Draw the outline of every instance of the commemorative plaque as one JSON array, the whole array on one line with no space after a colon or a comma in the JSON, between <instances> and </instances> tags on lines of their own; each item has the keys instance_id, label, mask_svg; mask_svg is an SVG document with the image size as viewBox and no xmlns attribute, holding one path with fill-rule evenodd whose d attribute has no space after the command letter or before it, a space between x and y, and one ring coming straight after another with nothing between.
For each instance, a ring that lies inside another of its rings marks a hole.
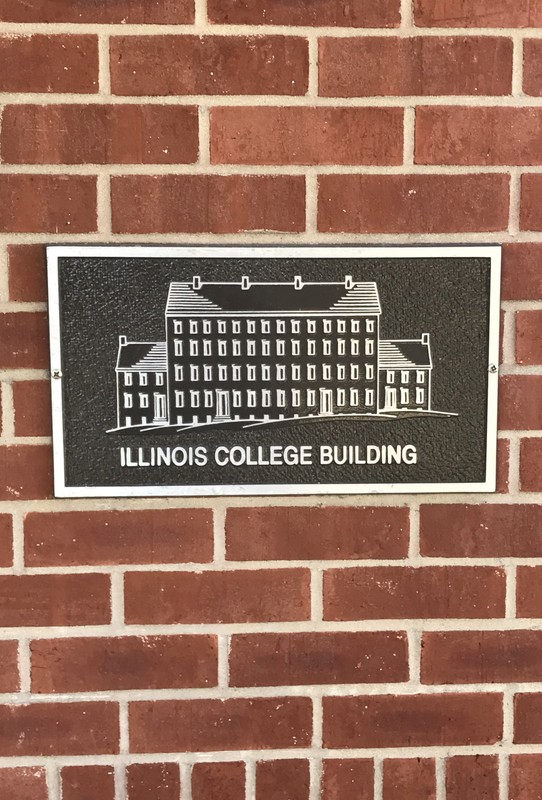
<instances>
[{"instance_id":1,"label":"commemorative plaque","mask_svg":"<svg viewBox=\"0 0 542 800\"><path fill-rule=\"evenodd\" d=\"M91 496L463 492L495 491L499 310L500 246L433 247L250 247L50 246L48 251L55 490L57 496Z\"/></svg>"}]
</instances>

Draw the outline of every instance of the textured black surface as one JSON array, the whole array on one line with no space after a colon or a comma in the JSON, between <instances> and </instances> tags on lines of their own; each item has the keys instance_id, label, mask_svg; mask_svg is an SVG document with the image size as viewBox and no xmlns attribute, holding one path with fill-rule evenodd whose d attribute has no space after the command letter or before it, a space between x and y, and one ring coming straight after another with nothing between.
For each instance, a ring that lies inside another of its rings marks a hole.
<instances>
[{"instance_id":1,"label":"textured black surface","mask_svg":"<svg viewBox=\"0 0 542 800\"><path fill-rule=\"evenodd\" d=\"M281 484L286 483L413 483L482 482L485 477L487 368L490 261L484 258L340 259L246 259L102 258L61 258L59 271L65 442L66 486ZM257 280L292 280L296 274L307 280L342 280L349 273L357 280L377 280L382 307L380 335L383 339L419 339L423 332L430 332L434 367L432 402L434 410L458 413L458 417L429 417L371 421L331 420L239 430L149 434L105 432L116 425L115 365L120 333L135 341L163 341L166 298L170 280L190 280L194 274L205 280L239 280L246 274ZM412 444L418 449L417 465L331 466L219 467L211 461L206 467L121 468L119 447L206 446L211 453L217 445L272 445L350 445Z\"/></svg>"}]
</instances>

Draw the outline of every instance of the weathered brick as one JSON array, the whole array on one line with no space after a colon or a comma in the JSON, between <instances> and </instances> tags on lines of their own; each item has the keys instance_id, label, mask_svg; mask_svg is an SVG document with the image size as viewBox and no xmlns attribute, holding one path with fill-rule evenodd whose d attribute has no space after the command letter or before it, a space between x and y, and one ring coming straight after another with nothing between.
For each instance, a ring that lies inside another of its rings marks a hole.
<instances>
[{"instance_id":1,"label":"weathered brick","mask_svg":"<svg viewBox=\"0 0 542 800\"><path fill-rule=\"evenodd\" d=\"M407 508L393 507L323 507L300 506L296 507L239 507L227 509L226 518L226 555L229 560L278 560L367 559L371 558L388 559L405 558L408 552L409 534L409 513Z\"/></svg>"},{"instance_id":2,"label":"weathered brick","mask_svg":"<svg viewBox=\"0 0 542 800\"><path fill-rule=\"evenodd\" d=\"M242 175L179 175L135 176L113 176L112 182L113 231L120 233L162 233L185 232L233 233L256 230L300 232L305 229L305 182L303 176L257 175L248 176Z\"/></svg>"},{"instance_id":3,"label":"weathered brick","mask_svg":"<svg viewBox=\"0 0 542 800\"><path fill-rule=\"evenodd\" d=\"M14 425L15 435L23 437L46 436L51 436L51 393L50 384L46 381L30 381L15 381L12 385L14 409Z\"/></svg>"},{"instance_id":4,"label":"weathered brick","mask_svg":"<svg viewBox=\"0 0 542 800\"><path fill-rule=\"evenodd\" d=\"M542 797L542 755L538 754L514 754L510 756L509 765L509 780L510 800L537 800Z\"/></svg>"},{"instance_id":5,"label":"weathered brick","mask_svg":"<svg viewBox=\"0 0 542 800\"><path fill-rule=\"evenodd\" d=\"M0 178L0 232L49 233L85 233L97 230L96 178L87 175L4 174Z\"/></svg>"},{"instance_id":6,"label":"weathered brick","mask_svg":"<svg viewBox=\"0 0 542 800\"><path fill-rule=\"evenodd\" d=\"M329 620L428 618L484 618L504 616L505 587L505 575L503 570L486 567L413 567L399 567L357 568L327 570L324 574L324 619Z\"/></svg>"},{"instance_id":7,"label":"weathered brick","mask_svg":"<svg viewBox=\"0 0 542 800\"><path fill-rule=\"evenodd\" d=\"M518 558L533 557L542 557L542 507L535 504L522 505L516 504L449 505L433 504L420 506L420 551L424 556L461 558L512 557Z\"/></svg>"},{"instance_id":8,"label":"weathered brick","mask_svg":"<svg viewBox=\"0 0 542 800\"><path fill-rule=\"evenodd\" d=\"M345 800L345 798L356 798L356 800L374 800L374 765L372 759L324 759L322 773L322 793L321 800Z\"/></svg>"},{"instance_id":9,"label":"weathered brick","mask_svg":"<svg viewBox=\"0 0 542 800\"><path fill-rule=\"evenodd\" d=\"M206 571L198 573L178 572L132 572L125 575L125 613L127 624L153 624L288 621L310 619L310 571L303 569L275 569L270 570Z\"/></svg>"},{"instance_id":10,"label":"weathered brick","mask_svg":"<svg viewBox=\"0 0 542 800\"><path fill-rule=\"evenodd\" d=\"M496 3L492 0L414 0L414 16L415 24L419 26L450 27L458 28L465 27L486 27L490 28L509 27L539 27L542 23L542 9L538 4L534 4L527 0L518 0L514 2L508 1Z\"/></svg>"},{"instance_id":11,"label":"weathered brick","mask_svg":"<svg viewBox=\"0 0 542 800\"><path fill-rule=\"evenodd\" d=\"M113 163L132 164L157 164L194 163L198 157L198 113L195 107L126 104L116 105L95 104L89 105L6 105L3 110L1 141L2 159L5 163L26 164L107 164Z\"/></svg>"},{"instance_id":12,"label":"weathered brick","mask_svg":"<svg viewBox=\"0 0 542 800\"><path fill-rule=\"evenodd\" d=\"M403 163L403 110L398 108L335 108L313 107L305 108L283 107L224 107L211 110L211 161L215 163L276 165L285 164L355 164L386 165Z\"/></svg>"},{"instance_id":13,"label":"weathered brick","mask_svg":"<svg viewBox=\"0 0 542 800\"><path fill-rule=\"evenodd\" d=\"M521 178L521 197L520 220L520 229L530 231L542 231L542 174L523 174Z\"/></svg>"},{"instance_id":14,"label":"weathered brick","mask_svg":"<svg viewBox=\"0 0 542 800\"><path fill-rule=\"evenodd\" d=\"M264 4L258 0L209 0L207 5L210 22L221 24L276 25L303 26L378 27L397 27L400 21L400 0L373 0L369 3L359 0L355 0L347 5L326 0L313 0L309 3L286 3L281 0L270 0Z\"/></svg>"},{"instance_id":15,"label":"weathered brick","mask_svg":"<svg viewBox=\"0 0 542 800\"><path fill-rule=\"evenodd\" d=\"M321 38L319 42L319 95L333 97L407 95L427 96L436 95L505 95L511 92L512 66L512 40L507 38L467 36L441 37L357 37Z\"/></svg>"},{"instance_id":16,"label":"weathered brick","mask_svg":"<svg viewBox=\"0 0 542 800\"><path fill-rule=\"evenodd\" d=\"M0 315L0 367L6 369L21 368L45 369L48 365L48 331L46 314L39 312L7 312Z\"/></svg>"},{"instance_id":17,"label":"weathered brick","mask_svg":"<svg viewBox=\"0 0 542 800\"><path fill-rule=\"evenodd\" d=\"M128 0L121 0L104 3L100 0L72 0L60 3L56 0L0 0L0 20L7 22L21 22L25 23L36 22L92 23L161 24L188 24L194 22L194 4L193 0Z\"/></svg>"},{"instance_id":18,"label":"weathered brick","mask_svg":"<svg viewBox=\"0 0 542 800\"><path fill-rule=\"evenodd\" d=\"M523 90L527 95L536 96L542 96L542 41L535 39L525 39L523 45Z\"/></svg>"},{"instance_id":19,"label":"weathered brick","mask_svg":"<svg viewBox=\"0 0 542 800\"><path fill-rule=\"evenodd\" d=\"M12 517L8 514L0 514L0 567L10 567L13 563L13 534Z\"/></svg>"},{"instance_id":20,"label":"weathered brick","mask_svg":"<svg viewBox=\"0 0 542 800\"><path fill-rule=\"evenodd\" d=\"M261 761L256 764L256 800L309 800L310 778L308 761L299 759L285 759L276 761Z\"/></svg>"},{"instance_id":21,"label":"weathered brick","mask_svg":"<svg viewBox=\"0 0 542 800\"><path fill-rule=\"evenodd\" d=\"M245 797L245 776L246 770L244 762L225 762L221 763L195 763L192 769L192 800L207 800L220 797L221 800L239 800Z\"/></svg>"},{"instance_id":22,"label":"weathered brick","mask_svg":"<svg viewBox=\"0 0 542 800\"><path fill-rule=\"evenodd\" d=\"M46 779L46 773L44 768L40 767L17 767L11 768L0 768L0 785L2 788L2 800L48 800L49 796Z\"/></svg>"},{"instance_id":23,"label":"weathered brick","mask_svg":"<svg viewBox=\"0 0 542 800\"><path fill-rule=\"evenodd\" d=\"M113 766L91 765L83 766L66 766L61 769L60 777L62 790L62 800L110 800L115 800L115 788L114 771Z\"/></svg>"},{"instance_id":24,"label":"weathered brick","mask_svg":"<svg viewBox=\"0 0 542 800\"><path fill-rule=\"evenodd\" d=\"M180 792L180 776L179 765L175 763L152 763L148 764L131 764L126 768L127 800L147 800L151 798L155 800L179 800Z\"/></svg>"},{"instance_id":25,"label":"weathered brick","mask_svg":"<svg viewBox=\"0 0 542 800\"><path fill-rule=\"evenodd\" d=\"M52 466L52 455L50 445L16 445L16 446L0 446L0 500L9 500L45 499L52 496L53 487Z\"/></svg>"},{"instance_id":26,"label":"weathered brick","mask_svg":"<svg viewBox=\"0 0 542 800\"><path fill-rule=\"evenodd\" d=\"M0 755L4 757L11 756L20 757L42 755L90 755L113 754L119 752L119 714L117 704L112 702L80 702L58 703L54 702L0 706Z\"/></svg>"},{"instance_id":27,"label":"weathered brick","mask_svg":"<svg viewBox=\"0 0 542 800\"><path fill-rule=\"evenodd\" d=\"M515 695L514 700L514 743L538 743L542 742L542 694L536 693L520 693Z\"/></svg>"},{"instance_id":28,"label":"weathered brick","mask_svg":"<svg viewBox=\"0 0 542 800\"><path fill-rule=\"evenodd\" d=\"M211 751L308 747L311 739L312 725L312 705L310 699L301 697L247 699L241 698L220 700L216 699L187 700L144 701L131 703L129 711L131 751L135 753Z\"/></svg>"},{"instance_id":29,"label":"weathered brick","mask_svg":"<svg viewBox=\"0 0 542 800\"><path fill-rule=\"evenodd\" d=\"M526 566L518 566L517 571L517 595L516 600L517 612L517 616L523 618L537 618L542 617L542 567L536 566L532 567Z\"/></svg>"},{"instance_id":30,"label":"weathered brick","mask_svg":"<svg viewBox=\"0 0 542 800\"><path fill-rule=\"evenodd\" d=\"M34 34L30 35L0 35L0 91L13 93L32 92L51 92L96 93L98 89L98 38L92 35L51 35ZM0 2L0 14L4 3Z\"/></svg>"},{"instance_id":31,"label":"weathered brick","mask_svg":"<svg viewBox=\"0 0 542 800\"><path fill-rule=\"evenodd\" d=\"M17 692L20 688L20 684L18 660L18 642L15 640L7 640L5 641L0 641L0 692Z\"/></svg>"},{"instance_id":32,"label":"weathered brick","mask_svg":"<svg viewBox=\"0 0 542 800\"><path fill-rule=\"evenodd\" d=\"M415 162L419 164L470 165L542 165L542 108L455 107L431 107L416 108Z\"/></svg>"},{"instance_id":33,"label":"weathered brick","mask_svg":"<svg viewBox=\"0 0 542 800\"><path fill-rule=\"evenodd\" d=\"M507 229L509 212L509 177L501 174L477 174L473 175L322 175L319 179L319 196L318 229L322 232L371 233L453 233L479 231L498 231Z\"/></svg>"},{"instance_id":34,"label":"weathered brick","mask_svg":"<svg viewBox=\"0 0 542 800\"><path fill-rule=\"evenodd\" d=\"M213 542L212 511L205 509L171 509L148 510L40 512L27 514L24 521L25 535L25 560L28 566L63 566L121 564L208 562L213 559Z\"/></svg>"},{"instance_id":35,"label":"weathered brick","mask_svg":"<svg viewBox=\"0 0 542 800\"><path fill-rule=\"evenodd\" d=\"M522 491L534 492L538 492L542 491L542 439L538 438L522 438L520 445L520 487Z\"/></svg>"},{"instance_id":36,"label":"weathered brick","mask_svg":"<svg viewBox=\"0 0 542 800\"><path fill-rule=\"evenodd\" d=\"M512 243L503 245L502 277L501 292L502 300L542 300L542 243Z\"/></svg>"},{"instance_id":37,"label":"weathered brick","mask_svg":"<svg viewBox=\"0 0 542 800\"><path fill-rule=\"evenodd\" d=\"M9 293L9 300L27 302L43 302L47 300L47 278L45 249L43 245L8 245Z\"/></svg>"},{"instance_id":38,"label":"weathered brick","mask_svg":"<svg viewBox=\"0 0 542 800\"><path fill-rule=\"evenodd\" d=\"M215 36L142 36L112 37L111 42L111 76L113 93L120 95L239 95L243 94L266 95L303 95L307 92L308 70L308 45L305 38L288 36Z\"/></svg>"},{"instance_id":39,"label":"weathered brick","mask_svg":"<svg viewBox=\"0 0 542 800\"><path fill-rule=\"evenodd\" d=\"M529 365L540 365L542 362L542 311L532 310L518 310L515 315L516 321L516 362L520 364Z\"/></svg>"},{"instance_id":40,"label":"weathered brick","mask_svg":"<svg viewBox=\"0 0 542 800\"><path fill-rule=\"evenodd\" d=\"M446 761L446 800L499 800L499 792L498 757L491 755L476 755L474 756L451 756Z\"/></svg>"},{"instance_id":41,"label":"weathered brick","mask_svg":"<svg viewBox=\"0 0 542 800\"><path fill-rule=\"evenodd\" d=\"M392 696L324 697L324 747L337 748L353 748L472 745L493 744L502 738L502 694L485 693L471 694L443 694Z\"/></svg>"},{"instance_id":42,"label":"weathered brick","mask_svg":"<svg viewBox=\"0 0 542 800\"><path fill-rule=\"evenodd\" d=\"M542 646L542 631L518 630L506 631L471 631L427 632L423 635L422 654L422 682L432 684L510 682L542 681L542 664L539 659Z\"/></svg>"},{"instance_id":43,"label":"weathered brick","mask_svg":"<svg viewBox=\"0 0 542 800\"><path fill-rule=\"evenodd\" d=\"M429 758L405 758L403 759L384 759L383 764L383 800L427 800L436 800L436 776L434 760Z\"/></svg>"},{"instance_id":44,"label":"weathered brick","mask_svg":"<svg viewBox=\"0 0 542 800\"><path fill-rule=\"evenodd\" d=\"M537 430L542 429L542 404L540 400L542 393L542 375L504 375L499 382L499 430Z\"/></svg>"},{"instance_id":45,"label":"weathered brick","mask_svg":"<svg viewBox=\"0 0 542 800\"><path fill-rule=\"evenodd\" d=\"M54 575L0 575L0 624L6 627L23 626L57 626L106 624L110 622L110 577L104 574L76 574Z\"/></svg>"},{"instance_id":46,"label":"weathered brick","mask_svg":"<svg viewBox=\"0 0 542 800\"><path fill-rule=\"evenodd\" d=\"M217 685L217 648L216 637L209 635L182 635L174 636L117 637L40 639L31 643L32 691L46 693L62 693L138 689L154 689L204 687Z\"/></svg>"},{"instance_id":47,"label":"weathered brick","mask_svg":"<svg viewBox=\"0 0 542 800\"><path fill-rule=\"evenodd\" d=\"M392 632L333 632L315 633L281 633L234 635L231 640L230 653L230 683L234 686L246 686L310 684L377 683L408 680L408 647L405 633Z\"/></svg>"}]
</instances>

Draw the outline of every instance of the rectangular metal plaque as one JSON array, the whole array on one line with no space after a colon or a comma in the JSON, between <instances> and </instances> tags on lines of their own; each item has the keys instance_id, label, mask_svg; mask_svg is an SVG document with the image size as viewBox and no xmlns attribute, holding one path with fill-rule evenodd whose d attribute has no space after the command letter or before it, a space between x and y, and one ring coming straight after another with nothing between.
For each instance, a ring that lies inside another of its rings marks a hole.
<instances>
[{"instance_id":1,"label":"rectangular metal plaque","mask_svg":"<svg viewBox=\"0 0 542 800\"><path fill-rule=\"evenodd\" d=\"M101 496L451 492L495 490L499 315L500 246L430 247L247 247L53 246L48 248L55 485L56 496Z\"/></svg>"}]
</instances>

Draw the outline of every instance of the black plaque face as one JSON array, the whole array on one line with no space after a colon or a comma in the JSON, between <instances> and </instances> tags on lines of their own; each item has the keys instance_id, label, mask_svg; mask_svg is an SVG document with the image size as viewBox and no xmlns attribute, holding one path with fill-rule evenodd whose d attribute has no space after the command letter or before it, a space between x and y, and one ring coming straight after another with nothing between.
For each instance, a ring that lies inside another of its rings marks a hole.
<instances>
[{"instance_id":1,"label":"black plaque face","mask_svg":"<svg viewBox=\"0 0 542 800\"><path fill-rule=\"evenodd\" d=\"M55 488L57 496L198 495L495 491L495 475L500 247L95 247L48 247L51 333Z\"/></svg>"}]
</instances>

